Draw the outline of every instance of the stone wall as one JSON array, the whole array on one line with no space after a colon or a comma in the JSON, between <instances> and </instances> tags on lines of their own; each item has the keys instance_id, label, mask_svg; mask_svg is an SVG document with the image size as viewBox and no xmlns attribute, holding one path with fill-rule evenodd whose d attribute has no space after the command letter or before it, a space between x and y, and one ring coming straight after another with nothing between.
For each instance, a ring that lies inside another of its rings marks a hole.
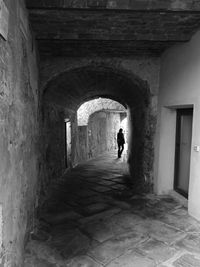
<instances>
[{"instance_id":1,"label":"stone wall","mask_svg":"<svg viewBox=\"0 0 200 267\"><path fill-rule=\"evenodd\" d=\"M96 112L91 115L89 119L88 126L79 126L79 160L81 161L96 157L101 154L107 151L111 151L117 148L116 143L116 136L119 129L121 120L120 117L120 113L108 111L102 111Z\"/></svg>"},{"instance_id":2,"label":"stone wall","mask_svg":"<svg viewBox=\"0 0 200 267\"><path fill-rule=\"evenodd\" d=\"M2 206L3 218L3 237L2 266L22 266L24 244L27 238L27 233L32 229L34 221L34 212L37 194L38 160L38 129L39 131L38 85L37 56L34 41L29 29L27 14L22 1L12 1L4 0L9 12L8 37L7 41L0 36L0 152L0 202Z\"/></svg>"},{"instance_id":3,"label":"stone wall","mask_svg":"<svg viewBox=\"0 0 200 267\"><path fill-rule=\"evenodd\" d=\"M100 68L105 66L117 71L120 72L129 74L133 76L140 77L143 81L147 81L149 85L152 95L158 95L159 83L160 62L160 58L152 57L135 57L134 59L116 58L104 58L96 57L78 58L54 57L50 59L46 58L42 59L40 66L41 88L42 92L46 90L44 89L48 89L48 83L62 73L66 73L72 70L79 68L84 68L90 66L95 69L95 68L100 67Z\"/></svg>"},{"instance_id":4,"label":"stone wall","mask_svg":"<svg viewBox=\"0 0 200 267\"><path fill-rule=\"evenodd\" d=\"M106 133L107 119L106 112L97 112L97 113L92 114L89 120L88 131L89 129L89 154L91 158L101 154L107 149L107 141L106 143L107 138Z\"/></svg>"},{"instance_id":5,"label":"stone wall","mask_svg":"<svg viewBox=\"0 0 200 267\"><path fill-rule=\"evenodd\" d=\"M82 162L88 160L90 157L88 143L88 127L87 125L85 126L78 126L78 145L79 147L77 148L78 152L78 157L80 162Z\"/></svg>"},{"instance_id":6,"label":"stone wall","mask_svg":"<svg viewBox=\"0 0 200 267\"><path fill-rule=\"evenodd\" d=\"M115 101L107 98L96 98L98 99L91 100L84 103L80 106L77 112L78 121L78 125L81 126L86 125L88 124L89 116L94 113L101 110L112 110L125 111L125 107L118 102Z\"/></svg>"},{"instance_id":7,"label":"stone wall","mask_svg":"<svg viewBox=\"0 0 200 267\"><path fill-rule=\"evenodd\" d=\"M43 129L41 138L40 143L41 141L41 148L43 155L42 161L44 169L42 173L43 177L41 177L40 198L41 198L46 194L47 186L51 181L56 179L62 175L66 167L65 160L65 117L65 110L61 107L54 105L45 103L43 107Z\"/></svg>"},{"instance_id":8,"label":"stone wall","mask_svg":"<svg viewBox=\"0 0 200 267\"><path fill-rule=\"evenodd\" d=\"M67 168L73 167L77 165L81 160L81 146L83 145L80 140L81 136L77 133L81 131L78 130L76 112L55 104L47 101L44 101L42 106L43 116L41 127L42 130L40 140L40 150L42 155L41 160L41 168L42 170L39 178L40 182L40 204L42 204L46 197L48 190L48 185L52 182L60 178L64 173ZM66 142L66 120L70 121L71 127L71 149L70 158L67 159Z\"/></svg>"}]
</instances>

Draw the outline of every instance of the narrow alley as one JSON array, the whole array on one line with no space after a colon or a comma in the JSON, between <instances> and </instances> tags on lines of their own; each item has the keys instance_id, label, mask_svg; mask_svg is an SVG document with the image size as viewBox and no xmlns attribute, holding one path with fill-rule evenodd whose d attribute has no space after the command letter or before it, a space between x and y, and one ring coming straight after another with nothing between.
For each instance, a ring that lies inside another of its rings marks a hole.
<instances>
[{"instance_id":1,"label":"narrow alley","mask_svg":"<svg viewBox=\"0 0 200 267\"><path fill-rule=\"evenodd\" d=\"M32 239L26 249L25 267L49 267L53 266L62 267L66 266L73 267L83 266L88 267L113 266L126 267L152 267L156 266L169 267L179 267L183 266L200 267L200 224L187 214L187 209L172 197L163 195L159 197L152 194L132 194L133 189L127 171L126 154L119 160L116 156L117 152L112 152L100 156L67 172L60 180L52 184L50 196L43 206L40 216L39 229L32 235Z\"/></svg>"},{"instance_id":2,"label":"narrow alley","mask_svg":"<svg viewBox=\"0 0 200 267\"><path fill-rule=\"evenodd\" d=\"M0 267L155 267L200 267L200 74L200 0L0 0Z\"/></svg>"}]
</instances>

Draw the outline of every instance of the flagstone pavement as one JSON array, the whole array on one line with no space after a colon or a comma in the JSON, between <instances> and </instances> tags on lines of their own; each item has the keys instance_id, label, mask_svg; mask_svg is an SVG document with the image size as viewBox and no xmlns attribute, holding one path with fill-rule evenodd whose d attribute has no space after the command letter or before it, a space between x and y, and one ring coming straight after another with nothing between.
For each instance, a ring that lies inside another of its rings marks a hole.
<instances>
[{"instance_id":1,"label":"flagstone pavement","mask_svg":"<svg viewBox=\"0 0 200 267\"><path fill-rule=\"evenodd\" d=\"M200 267L200 223L188 215L187 208L171 196L158 196L151 194L133 194L126 166L126 155L119 159L115 157L117 153L109 153L80 165L68 172L58 181L51 185L49 198L46 202L39 217L38 229L32 234L31 239L26 248L25 267L99 267L103 266L112 267L118 266L123 267Z\"/></svg>"}]
</instances>

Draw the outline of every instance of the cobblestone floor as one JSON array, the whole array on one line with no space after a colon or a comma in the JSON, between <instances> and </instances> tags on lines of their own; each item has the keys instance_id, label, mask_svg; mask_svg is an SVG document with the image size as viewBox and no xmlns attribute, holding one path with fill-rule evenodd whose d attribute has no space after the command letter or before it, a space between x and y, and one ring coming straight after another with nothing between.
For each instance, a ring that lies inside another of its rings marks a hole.
<instances>
[{"instance_id":1,"label":"cobblestone floor","mask_svg":"<svg viewBox=\"0 0 200 267\"><path fill-rule=\"evenodd\" d=\"M124 157L117 159L115 154L107 154L77 167L68 173L56 183L51 186L51 196L47 202L40 220L40 228L37 233L33 234L32 239L27 246L26 251L25 267L50 267L54 266L61 267L65 266L74 267L98 267L102 266L113 267L117 266L124 267L200 267L200 223L188 216L186 208L169 196L159 197L151 194L145 195L133 195L130 190L128 177L126 173L127 169Z\"/></svg>"}]
</instances>

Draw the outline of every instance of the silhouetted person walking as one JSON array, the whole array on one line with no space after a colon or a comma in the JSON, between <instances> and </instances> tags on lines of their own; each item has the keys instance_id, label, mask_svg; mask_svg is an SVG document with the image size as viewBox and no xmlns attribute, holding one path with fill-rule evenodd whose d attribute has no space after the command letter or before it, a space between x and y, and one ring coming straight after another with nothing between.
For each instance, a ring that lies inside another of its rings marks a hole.
<instances>
[{"instance_id":1,"label":"silhouetted person walking","mask_svg":"<svg viewBox=\"0 0 200 267\"><path fill-rule=\"evenodd\" d=\"M120 158L122 153L124 149L125 140L124 137L123 130L124 129L120 128L118 133L117 134L118 151L118 158Z\"/></svg>"}]
</instances>

